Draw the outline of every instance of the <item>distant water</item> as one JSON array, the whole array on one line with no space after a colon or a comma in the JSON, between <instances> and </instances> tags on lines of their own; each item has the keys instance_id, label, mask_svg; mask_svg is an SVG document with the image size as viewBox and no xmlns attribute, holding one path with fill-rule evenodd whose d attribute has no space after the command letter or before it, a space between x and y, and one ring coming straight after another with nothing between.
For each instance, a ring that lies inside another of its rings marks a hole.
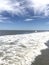
<instances>
[{"instance_id":1,"label":"distant water","mask_svg":"<svg viewBox=\"0 0 49 65\"><path fill-rule=\"evenodd\" d=\"M36 31L34 30L30 30L32 31L28 30L0 30L0 36L5 35L12 35L19 34L23 34L32 33Z\"/></svg>"},{"instance_id":2,"label":"distant water","mask_svg":"<svg viewBox=\"0 0 49 65\"><path fill-rule=\"evenodd\" d=\"M34 30L0 30L0 36L5 35L10 35L21 34L25 34L37 32L45 32L47 30L36 30L38 31Z\"/></svg>"}]
</instances>

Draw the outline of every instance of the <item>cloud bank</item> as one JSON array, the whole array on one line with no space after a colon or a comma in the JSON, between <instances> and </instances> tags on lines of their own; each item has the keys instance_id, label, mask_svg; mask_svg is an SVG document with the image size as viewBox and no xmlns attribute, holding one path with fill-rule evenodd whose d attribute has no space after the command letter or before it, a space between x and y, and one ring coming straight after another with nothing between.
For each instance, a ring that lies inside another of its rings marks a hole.
<instances>
[{"instance_id":1,"label":"cloud bank","mask_svg":"<svg viewBox=\"0 0 49 65\"><path fill-rule=\"evenodd\" d=\"M21 16L23 17L24 16L24 17L32 17L32 16L46 16L46 17L49 16L49 0L29 0L29 1L28 0L0 0L0 15L2 15L3 16L3 14L1 14L3 12L5 11L12 15L13 17L14 15ZM0 20L2 20L1 18ZM0 16L1 17L1 16ZM7 18L7 17L6 18Z\"/></svg>"}]
</instances>

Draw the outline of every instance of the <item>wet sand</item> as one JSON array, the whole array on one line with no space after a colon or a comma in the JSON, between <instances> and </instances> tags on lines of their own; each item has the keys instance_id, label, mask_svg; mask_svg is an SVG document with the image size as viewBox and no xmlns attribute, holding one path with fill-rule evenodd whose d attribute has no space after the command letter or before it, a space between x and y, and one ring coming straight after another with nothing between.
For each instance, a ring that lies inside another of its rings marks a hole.
<instances>
[{"instance_id":1,"label":"wet sand","mask_svg":"<svg viewBox=\"0 0 49 65\"><path fill-rule=\"evenodd\" d=\"M31 65L49 65L49 42L48 40L47 43L45 43L48 47L46 50L42 50L41 52L42 54L36 57L35 60Z\"/></svg>"}]
</instances>

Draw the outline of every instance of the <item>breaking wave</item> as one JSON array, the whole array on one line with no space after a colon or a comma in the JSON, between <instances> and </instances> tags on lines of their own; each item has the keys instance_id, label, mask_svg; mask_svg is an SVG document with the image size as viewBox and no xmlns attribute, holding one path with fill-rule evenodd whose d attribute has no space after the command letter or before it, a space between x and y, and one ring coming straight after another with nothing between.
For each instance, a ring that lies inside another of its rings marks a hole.
<instances>
[{"instance_id":1,"label":"breaking wave","mask_svg":"<svg viewBox=\"0 0 49 65\"><path fill-rule=\"evenodd\" d=\"M41 33L36 33L26 34L16 35L12 35L0 36L0 65L31 65L31 64L35 59L38 55L41 55L41 52L40 51L47 48L47 47L44 43L49 40L49 32L43 32Z\"/></svg>"}]
</instances>

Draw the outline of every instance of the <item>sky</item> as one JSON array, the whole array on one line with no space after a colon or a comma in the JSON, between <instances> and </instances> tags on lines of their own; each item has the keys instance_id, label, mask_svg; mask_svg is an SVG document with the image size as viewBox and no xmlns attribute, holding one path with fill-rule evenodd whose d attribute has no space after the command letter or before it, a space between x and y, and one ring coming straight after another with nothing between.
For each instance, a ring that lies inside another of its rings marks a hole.
<instances>
[{"instance_id":1,"label":"sky","mask_svg":"<svg viewBox=\"0 0 49 65\"><path fill-rule=\"evenodd\" d=\"M49 0L0 0L0 30L49 30Z\"/></svg>"}]
</instances>

